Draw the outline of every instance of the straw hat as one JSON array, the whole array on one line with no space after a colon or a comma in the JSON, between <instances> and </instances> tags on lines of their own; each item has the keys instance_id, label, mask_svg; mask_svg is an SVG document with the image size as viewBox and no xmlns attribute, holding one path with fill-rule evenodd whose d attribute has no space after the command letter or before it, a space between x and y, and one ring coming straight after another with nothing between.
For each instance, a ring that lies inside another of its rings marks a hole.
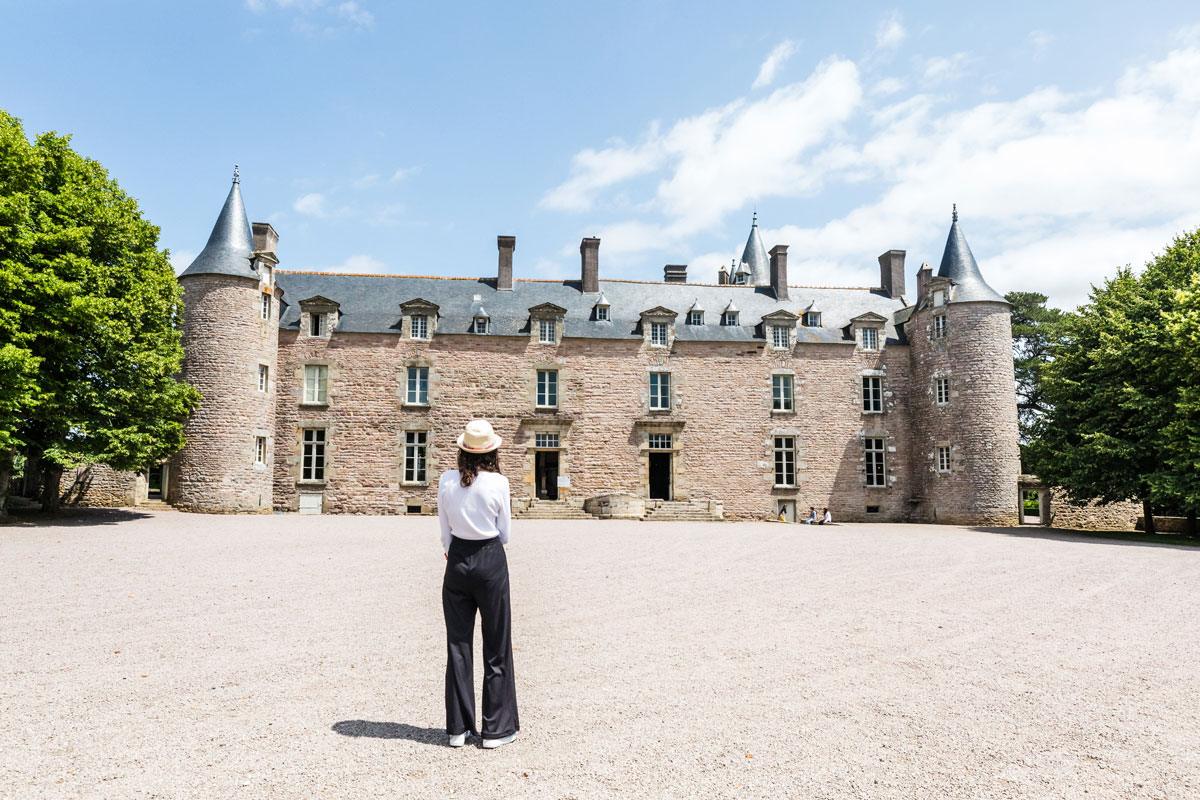
<instances>
[{"instance_id":1,"label":"straw hat","mask_svg":"<svg viewBox=\"0 0 1200 800\"><path fill-rule=\"evenodd\" d=\"M489 422L480 419L469 422L466 427L465 432L458 437L457 442L459 448L469 453L486 453L497 449L502 443L502 438L495 434Z\"/></svg>"}]
</instances>

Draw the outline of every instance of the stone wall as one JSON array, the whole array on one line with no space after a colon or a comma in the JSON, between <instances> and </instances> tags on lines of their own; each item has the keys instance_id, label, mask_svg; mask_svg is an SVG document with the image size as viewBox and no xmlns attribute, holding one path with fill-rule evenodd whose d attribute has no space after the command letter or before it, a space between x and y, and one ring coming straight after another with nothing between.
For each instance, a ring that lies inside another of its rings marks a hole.
<instances>
[{"instance_id":1,"label":"stone wall","mask_svg":"<svg viewBox=\"0 0 1200 800\"><path fill-rule=\"evenodd\" d=\"M456 463L455 438L470 418L487 417L505 440L500 462L517 498L534 495L534 433L560 433L560 474L570 476L572 498L620 492L647 497L648 434L672 433L674 500L719 498L728 518L774 519L778 500L793 500L799 508L830 508L835 519L906 520L910 497L908 347L892 345L875 352L857 350L855 344L799 344L791 351L774 351L764 343L673 342L669 349L627 340L567 339L556 345L541 345L531 338L437 334L428 342L381 334L335 332L328 339L294 331L280 331L274 498L278 510L297 510L300 490L323 491L326 512L401 513L417 497L430 509L436 501L436 476ZM301 429L323 426L327 431L325 482L300 484ZM404 432L410 430L429 431L429 468L425 485L403 484ZM863 435L877 435L887 440L888 487L876 490L865 486ZM796 437L798 487L774 489L773 435ZM324 407L301 404L305 363L327 364L329 401ZM429 407L407 406L404 393L407 365L430 367ZM535 409L536 368L559 369L559 408L552 411ZM667 413L649 410L649 371L671 371L673 406ZM795 411L771 412L771 374L776 371L794 374ZM862 372L873 371L884 379L885 411L881 414L862 413Z\"/></svg>"},{"instance_id":2,"label":"stone wall","mask_svg":"<svg viewBox=\"0 0 1200 800\"><path fill-rule=\"evenodd\" d=\"M131 506L136 505L139 489L144 490L144 479L135 472L118 472L103 464L95 464L64 471L60 483L60 495L62 504L89 507L114 507Z\"/></svg>"},{"instance_id":3,"label":"stone wall","mask_svg":"<svg viewBox=\"0 0 1200 800\"><path fill-rule=\"evenodd\" d=\"M250 278L203 274L182 279L185 306L184 323L185 358L182 377L201 391L202 400L185 425L186 445L173 459L169 474L171 502L182 509L213 512L269 512L272 508L272 463L279 301L274 296L269 319L261 319L262 283ZM267 437L267 463L255 464L256 436ZM265 393L258 390L258 365L268 365L269 384Z\"/></svg>"}]
</instances>

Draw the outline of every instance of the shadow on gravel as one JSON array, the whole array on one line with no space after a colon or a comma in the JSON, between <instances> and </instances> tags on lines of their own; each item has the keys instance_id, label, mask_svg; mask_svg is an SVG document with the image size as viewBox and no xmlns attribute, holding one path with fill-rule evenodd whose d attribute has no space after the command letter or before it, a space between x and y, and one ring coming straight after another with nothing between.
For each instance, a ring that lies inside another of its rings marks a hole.
<instances>
[{"instance_id":1,"label":"shadow on gravel","mask_svg":"<svg viewBox=\"0 0 1200 800\"><path fill-rule=\"evenodd\" d=\"M988 527L972 527L971 530L1017 537L1080 543L1125 546L1165 547L1175 549L1195 550L1200 548L1200 539L1194 539L1176 534L1158 534L1152 535L1141 532L1111 532L1040 528L1031 526L1018 528Z\"/></svg>"},{"instance_id":2,"label":"shadow on gravel","mask_svg":"<svg viewBox=\"0 0 1200 800\"><path fill-rule=\"evenodd\" d=\"M13 509L7 517L0 518L0 525L23 527L57 526L78 527L115 525L133 520L150 518L152 514L132 508L80 508L64 510L53 514L44 514L37 510Z\"/></svg>"},{"instance_id":3,"label":"shadow on gravel","mask_svg":"<svg viewBox=\"0 0 1200 800\"><path fill-rule=\"evenodd\" d=\"M448 746L447 735L444 728L423 728L403 723L377 722L362 720L347 720L333 724L332 730L344 736L386 739L404 739L430 745Z\"/></svg>"}]
</instances>

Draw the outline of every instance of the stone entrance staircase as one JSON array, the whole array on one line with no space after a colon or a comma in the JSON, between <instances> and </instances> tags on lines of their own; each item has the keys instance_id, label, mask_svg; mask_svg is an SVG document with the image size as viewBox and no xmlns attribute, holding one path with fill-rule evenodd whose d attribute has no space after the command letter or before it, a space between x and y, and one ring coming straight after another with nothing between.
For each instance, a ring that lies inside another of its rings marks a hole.
<instances>
[{"instance_id":1,"label":"stone entrance staircase","mask_svg":"<svg viewBox=\"0 0 1200 800\"><path fill-rule=\"evenodd\" d=\"M555 501L534 499L529 501L529 505L524 508L518 507L513 509L512 517L516 519L552 519L575 520L592 520L597 518L583 510L583 498Z\"/></svg>"},{"instance_id":2,"label":"stone entrance staircase","mask_svg":"<svg viewBox=\"0 0 1200 800\"><path fill-rule=\"evenodd\" d=\"M688 521L703 522L720 521L724 516L719 512L714 510L710 501L705 500L693 501L673 501L654 500L648 501L644 521Z\"/></svg>"},{"instance_id":3,"label":"stone entrance staircase","mask_svg":"<svg viewBox=\"0 0 1200 800\"><path fill-rule=\"evenodd\" d=\"M162 500L156 499L143 499L138 502L136 507L140 509L158 511L171 511L175 510L173 506Z\"/></svg>"}]
</instances>

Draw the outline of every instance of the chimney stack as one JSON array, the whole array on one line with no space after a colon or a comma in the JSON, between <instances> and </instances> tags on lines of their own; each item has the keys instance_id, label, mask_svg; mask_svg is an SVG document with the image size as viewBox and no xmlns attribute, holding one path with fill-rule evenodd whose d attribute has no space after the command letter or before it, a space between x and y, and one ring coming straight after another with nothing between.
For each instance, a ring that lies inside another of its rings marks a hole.
<instances>
[{"instance_id":1,"label":"chimney stack","mask_svg":"<svg viewBox=\"0 0 1200 800\"><path fill-rule=\"evenodd\" d=\"M927 282L932 275L931 267L927 263L923 263L917 274L917 299L919 300L924 297Z\"/></svg>"},{"instance_id":2,"label":"chimney stack","mask_svg":"<svg viewBox=\"0 0 1200 800\"><path fill-rule=\"evenodd\" d=\"M583 238L580 245L582 290L585 293L599 293L598 276L598 251L600 243L600 238Z\"/></svg>"},{"instance_id":3,"label":"chimney stack","mask_svg":"<svg viewBox=\"0 0 1200 800\"><path fill-rule=\"evenodd\" d=\"M686 283L686 278L687 265L664 265L664 281L675 283Z\"/></svg>"},{"instance_id":4,"label":"chimney stack","mask_svg":"<svg viewBox=\"0 0 1200 800\"><path fill-rule=\"evenodd\" d=\"M905 293L904 263L906 254L905 250L889 250L878 257L881 273L881 286L890 298L898 298Z\"/></svg>"},{"instance_id":5,"label":"chimney stack","mask_svg":"<svg viewBox=\"0 0 1200 800\"><path fill-rule=\"evenodd\" d=\"M275 255L278 241L278 234L270 223L258 222L252 223L253 243L254 250L258 252L265 252Z\"/></svg>"},{"instance_id":6,"label":"chimney stack","mask_svg":"<svg viewBox=\"0 0 1200 800\"><path fill-rule=\"evenodd\" d=\"M787 245L777 245L770 250L770 284L777 300L788 300L787 273Z\"/></svg>"},{"instance_id":7,"label":"chimney stack","mask_svg":"<svg viewBox=\"0 0 1200 800\"><path fill-rule=\"evenodd\" d=\"M513 275L512 271L513 261L513 253L515 249L515 236L497 236L497 242L499 254L498 261L497 291L511 291L513 287Z\"/></svg>"}]
</instances>

